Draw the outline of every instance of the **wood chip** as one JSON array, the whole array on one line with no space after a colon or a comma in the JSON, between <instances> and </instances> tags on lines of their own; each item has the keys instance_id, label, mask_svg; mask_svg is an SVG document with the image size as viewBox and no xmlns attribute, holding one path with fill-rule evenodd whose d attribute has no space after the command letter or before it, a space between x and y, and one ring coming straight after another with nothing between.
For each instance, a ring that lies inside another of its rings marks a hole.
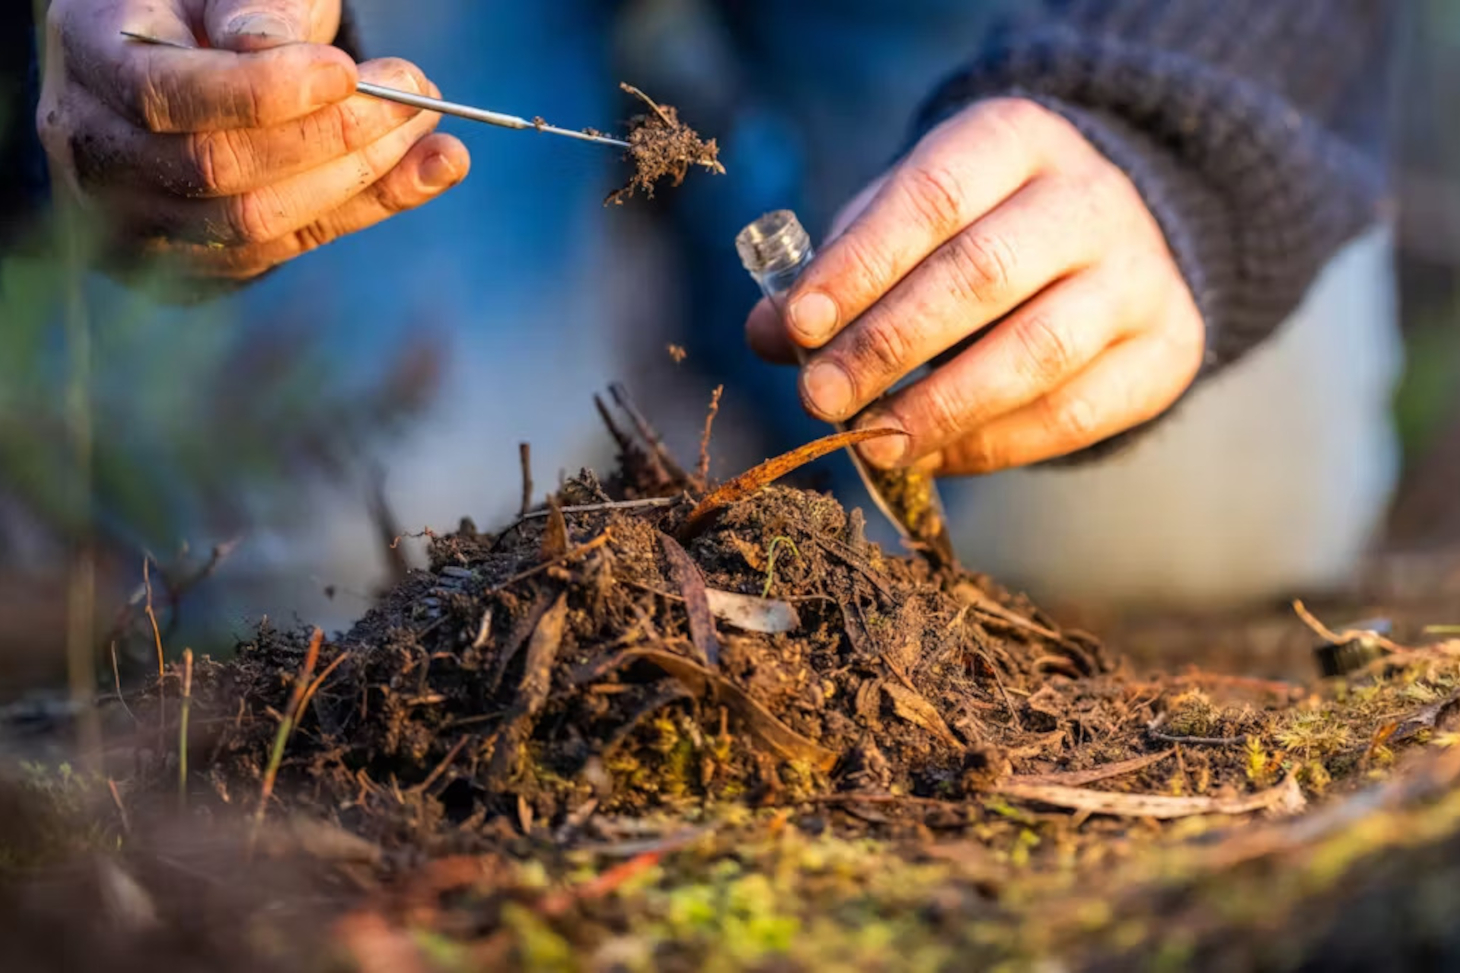
<instances>
[{"instance_id":1,"label":"wood chip","mask_svg":"<svg viewBox=\"0 0 1460 973\"><path fill-rule=\"evenodd\" d=\"M661 532L659 537L687 610L691 639L702 662L711 667L718 666L719 644L709 603L706 585L699 568L680 544L673 538Z\"/></svg>"},{"instance_id":2,"label":"wood chip","mask_svg":"<svg viewBox=\"0 0 1460 973\"><path fill-rule=\"evenodd\" d=\"M569 540L565 517L555 497L549 497L548 521L543 534L541 553L544 560L550 560L563 556L569 550Z\"/></svg>"},{"instance_id":3,"label":"wood chip","mask_svg":"<svg viewBox=\"0 0 1460 973\"><path fill-rule=\"evenodd\" d=\"M787 633L800 628L801 620L795 608L787 602L709 588L706 592L710 612L717 618L742 630L768 634Z\"/></svg>"},{"instance_id":4,"label":"wood chip","mask_svg":"<svg viewBox=\"0 0 1460 973\"><path fill-rule=\"evenodd\" d=\"M998 786L997 792L1009 798L1036 802L1066 809L1117 817L1147 818L1166 820L1202 815L1241 815L1269 809L1284 814L1292 814L1302 809L1306 803L1294 776L1289 776L1283 783L1248 797L1225 799L1108 792L1057 784L1027 784L1009 780Z\"/></svg>"}]
</instances>

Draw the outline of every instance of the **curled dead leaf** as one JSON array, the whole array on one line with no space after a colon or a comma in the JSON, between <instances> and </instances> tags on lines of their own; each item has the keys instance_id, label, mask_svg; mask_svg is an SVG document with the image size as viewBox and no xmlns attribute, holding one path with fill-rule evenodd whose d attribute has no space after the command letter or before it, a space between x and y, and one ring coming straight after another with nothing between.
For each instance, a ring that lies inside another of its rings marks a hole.
<instances>
[{"instance_id":1,"label":"curled dead leaf","mask_svg":"<svg viewBox=\"0 0 1460 973\"><path fill-rule=\"evenodd\" d=\"M997 786L998 793L1014 799L1032 801L1060 808L1118 817L1148 818L1166 820L1202 815L1239 815L1268 810L1290 815L1302 809L1307 803L1294 777L1290 775L1283 783L1250 796L1231 799L1109 792L1058 784L1030 784L1011 779Z\"/></svg>"},{"instance_id":2,"label":"curled dead leaf","mask_svg":"<svg viewBox=\"0 0 1460 973\"><path fill-rule=\"evenodd\" d=\"M719 656L719 644L709 603L706 584L699 568L679 543L667 534L660 533L659 537L687 610L691 639L702 661L710 666L718 666Z\"/></svg>"},{"instance_id":3,"label":"curled dead leaf","mask_svg":"<svg viewBox=\"0 0 1460 973\"><path fill-rule=\"evenodd\" d=\"M691 512L680 531L680 539L687 539L695 536L710 526L723 509L802 466L840 449L890 435L906 435L899 430L882 428L842 432L824 437L768 460L727 482L705 496Z\"/></svg>"},{"instance_id":4,"label":"curled dead leaf","mask_svg":"<svg viewBox=\"0 0 1460 973\"><path fill-rule=\"evenodd\" d=\"M794 606L783 601L709 588L706 592L710 612L717 618L739 629L766 634L774 634L790 632L800 628L801 620Z\"/></svg>"}]
</instances>

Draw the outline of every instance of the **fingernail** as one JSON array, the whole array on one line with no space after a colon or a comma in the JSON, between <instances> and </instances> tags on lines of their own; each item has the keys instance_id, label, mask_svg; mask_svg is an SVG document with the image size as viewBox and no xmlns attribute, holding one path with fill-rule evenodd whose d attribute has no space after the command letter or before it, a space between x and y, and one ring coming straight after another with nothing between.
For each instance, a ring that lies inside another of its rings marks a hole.
<instances>
[{"instance_id":1,"label":"fingernail","mask_svg":"<svg viewBox=\"0 0 1460 973\"><path fill-rule=\"evenodd\" d=\"M897 466L908 452L909 440L901 423L889 415L881 413L869 413L857 422L857 429L894 429L904 434L896 435L889 435L858 444L857 449L866 461L874 466L882 468L891 468Z\"/></svg>"},{"instance_id":2,"label":"fingernail","mask_svg":"<svg viewBox=\"0 0 1460 973\"><path fill-rule=\"evenodd\" d=\"M834 418L842 417L851 407L854 391L849 377L842 367L830 361L820 361L809 366L804 373L802 380L803 393L813 409L822 415Z\"/></svg>"},{"instance_id":3,"label":"fingernail","mask_svg":"<svg viewBox=\"0 0 1460 973\"><path fill-rule=\"evenodd\" d=\"M788 309L789 326L807 341L820 343L831 336L836 326L838 313L836 304L825 294L813 291L797 299Z\"/></svg>"},{"instance_id":4,"label":"fingernail","mask_svg":"<svg viewBox=\"0 0 1460 973\"><path fill-rule=\"evenodd\" d=\"M292 24L275 15L263 13L254 13L241 15L228 23L224 33L236 36L266 37L283 41L298 40Z\"/></svg>"},{"instance_id":5,"label":"fingernail","mask_svg":"<svg viewBox=\"0 0 1460 973\"><path fill-rule=\"evenodd\" d=\"M452 162L440 153L432 153L422 163L420 169L420 177L423 185L427 190L437 191L447 188L454 184L458 178L458 171Z\"/></svg>"},{"instance_id":6,"label":"fingernail","mask_svg":"<svg viewBox=\"0 0 1460 973\"><path fill-rule=\"evenodd\" d=\"M308 96L313 103L321 106L333 104L347 99L354 91L354 81L349 70L338 64L329 64L316 69L310 77L308 84Z\"/></svg>"}]
</instances>

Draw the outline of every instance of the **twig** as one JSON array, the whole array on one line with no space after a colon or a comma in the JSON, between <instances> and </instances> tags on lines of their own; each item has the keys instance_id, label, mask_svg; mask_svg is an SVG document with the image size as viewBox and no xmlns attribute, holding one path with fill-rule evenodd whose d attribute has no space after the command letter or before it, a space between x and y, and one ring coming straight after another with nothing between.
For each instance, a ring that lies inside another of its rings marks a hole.
<instances>
[{"instance_id":1,"label":"twig","mask_svg":"<svg viewBox=\"0 0 1460 973\"><path fill-rule=\"evenodd\" d=\"M209 560L200 568L192 574L175 584L171 581L167 571L159 565L167 591L171 613L167 636L173 634L179 626L182 600L191 590L209 578L241 543L242 537L235 537L228 541L215 545L211 550Z\"/></svg>"},{"instance_id":2,"label":"twig","mask_svg":"<svg viewBox=\"0 0 1460 973\"><path fill-rule=\"evenodd\" d=\"M139 722L135 714L130 708L125 698L120 681L115 638L110 642L110 657L117 697L123 708L135 723Z\"/></svg>"},{"instance_id":3,"label":"twig","mask_svg":"<svg viewBox=\"0 0 1460 973\"><path fill-rule=\"evenodd\" d=\"M1162 742L1185 745L1215 746L1236 747L1245 745L1246 737L1216 737L1182 736L1169 734L1153 729L1149 729L1148 734L1152 739Z\"/></svg>"},{"instance_id":4,"label":"twig","mask_svg":"<svg viewBox=\"0 0 1460 973\"><path fill-rule=\"evenodd\" d=\"M663 442L662 438L638 407L622 383L610 383L609 391L616 404L629 416L640 436L650 448L656 458L672 480L681 484L688 480L688 475L671 454Z\"/></svg>"},{"instance_id":5,"label":"twig","mask_svg":"<svg viewBox=\"0 0 1460 973\"><path fill-rule=\"evenodd\" d=\"M344 652L332 661L310 684L300 702L295 718L296 724L301 720L304 712L318 690L335 669L350 657L350 652Z\"/></svg>"},{"instance_id":6,"label":"twig","mask_svg":"<svg viewBox=\"0 0 1460 973\"><path fill-rule=\"evenodd\" d=\"M445 771L467 743L470 737L463 735L421 783L415 786L412 790L419 793L424 793Z\"/></svg>"},{"instance_id":7,"label":"twig","mask_svg":"<svg viewBox=\"0 0 1460 973\"><path fill-rule=\"evenodd\" d=\"M516 574L493 586L490 593L497 593L514 584L538 574L550 568L578 558L607 543L611 535L611 528L605 528L603 532L591 540L558 556Z\"/></svg>"},{"instance_id":8,"label":"twig","mask_svg":"<svg viewBox=\"0 0 1460 973\"><path fill-rule=\"evenodd\" d=\"M189 723L193 670L193 653L191 648L185 648L183 656L184 669L181 702L179 741L179 809L186 809L188 793L188 769Z\"/></svg>"},{"instance_id":9,"label":"twig","mask_svg":"<svg viewBox=\"0 0 1460 973\"><path fill-rule=\"evenodd\" d=\"M287 741L292 733L301 701L306 693L316 664L323 639L323 631L316 628L312 635L300 673L296 678L294 688L289 702L281 716L262 783L260 800L256 810L250 840L250 848L255 843L273 791Z\"/></svg>"},{"instance_id":10,"label":"twig","mask_svg":"<svg viewBox=\"0 0 1460 973\"><path fill-rule=\"evenodd\" d=\"M710 444L713 425L719 411L724 385L719 385L713 391L699 446L699 457L695 476L697 481L701 483L707 483L710 469Z\"/></svg>"},{"instance_id":11,"label":"twig","mask_svg":"<svg viewBox=\"0 0 1460 973\"><path fill-rule=\"evenodd\" d=\"M119 813L124 834L130 834L131 831L129 815L120 795L115 779L108 778L107 783L110 794Z\"/></svg>"},{"instance_id":12,"label":"twig","mask_svg":"<svg viewBox=\"0 0 1460 973\"><path fill-rule=\"evenodd\" d=\"M1374 645L1394 654L1405 654L1415 651L1398 644L1376 632L1347 629L1337 634L1321 622L1306 608L1301 600L1295 600L1292 605L1293 609L1303 623L1328 644L1339 645L1360 640Z\"/></svg>"},{"instance_id":13,"label":"twig","mask_svg":"<svg viewBox=\"0 0 1460 973\"><path fill-rule=\"evenodd\" d=\"M398 584L409 575L409 564L404 552L399 549L398 542L402 530L385 495L384 483L385 477L384 471L378 467L372 467L369 476L370 481L368 502L371 519L376 528L380 542L384 545L391 584Z\"/></svg>"},{"instance_id":14,"label":"twig","mask_svg":"<svg viewBox=\"0 0 1460 973\"><path fill-rule=\"evenodd\" d=\"M662 107L638 88L626 83L621 83L620 88L625 92L644 101L665 124L672 128L676 125L669 117Z\"/></svg>"},{"instance_id":15,"label":"twig","mask_svg":"<svg viewBox=\"0 0 1460 973\"><path fill-rule=\"evenodd\" d=\"M681 501L680 495L672 497L658 497L619 501L614 501L561 507L560 511L565 515L574 514L663 507L671 506ZM550 509L542 509L521 514L520 520L542 519L550 515Z\"/></svg>"},{"instance_id":16,"label":"twig","mask_svg":"<svg viewBox=\"0 0 1460 973\"><path fill-rule=\"evenodd\" d=\"M145 606L144 611L150 622L154 636L157 658L159 683L165 678L164 652L162 639L153 604L153 591L151 583L149 566L151 559L151 554L144 554L143 569L143 575L145 595Z\"/></svg>"},{"instance_id":17,"label":"twig","mask_svg":"<svg viewBox=\"0 0 1460 973\"><path fill-rule=\"evenodd\" d=\"M522 492L520 508L520 517L526 518L532 506L533 486L531 467L531 447L529 442L520 442L519 447L519 453L522 481Z\"/></svg>"}]
</instances>

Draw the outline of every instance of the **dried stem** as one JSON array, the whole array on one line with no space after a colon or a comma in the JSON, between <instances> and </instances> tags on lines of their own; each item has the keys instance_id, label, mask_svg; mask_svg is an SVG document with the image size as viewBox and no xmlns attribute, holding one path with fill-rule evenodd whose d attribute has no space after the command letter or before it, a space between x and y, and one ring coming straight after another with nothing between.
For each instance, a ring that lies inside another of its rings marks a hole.
<instances>
[{"instance_id":1,"label":"dried stem","mask_svg":"<svg viewBox=\"0 0 1460 973\"><path fill-rule=\"evenodd\" d=\"M720 407L724 386L719 384L713 391L699 446L699 456L696 472L696 479L702 484L707 484L710 466L710 453L709 449L713 425Z\"/></svg>"},{"instance_id":2,"label":"dried stem","mask_svg":"<svg viewBox=\"0 0 1460 973\"><path fill-rule=\"evenodd\" d=\"M285 748L298 718L301 703L307 693L323 640L323 631L316 628L312 635L300 673L296 679L294 689L288 704L281 716L280 723L274 739L262 784L260 801L255 813L250 842L251 847L256 840L270 801Z\"/></svg>"},{"instance_id":3,"label":"dried stem","mask_svg":"<svg viewBox=\"0 0 1460 973\"><path fill-rule=\"evenodd\" d=\"M531 447L529 442L520 442L519 451L522 479L522 492L520 510L520 517L526 517L532 508L533 482L531 468Z\"/></svg>"},{"instance_id":4,"label":"dried stem","mask_svg":"<svg viewBox=\"0 0 1460 973\"><path fill-rule=\"evenodd\" d=\"M188 782L189 719L190 715L193 668L193 651L188 647L183 654L184 669L181 702L179 741L179 806L183 809L187 807Z\"/></svg>"}]
</instances>

